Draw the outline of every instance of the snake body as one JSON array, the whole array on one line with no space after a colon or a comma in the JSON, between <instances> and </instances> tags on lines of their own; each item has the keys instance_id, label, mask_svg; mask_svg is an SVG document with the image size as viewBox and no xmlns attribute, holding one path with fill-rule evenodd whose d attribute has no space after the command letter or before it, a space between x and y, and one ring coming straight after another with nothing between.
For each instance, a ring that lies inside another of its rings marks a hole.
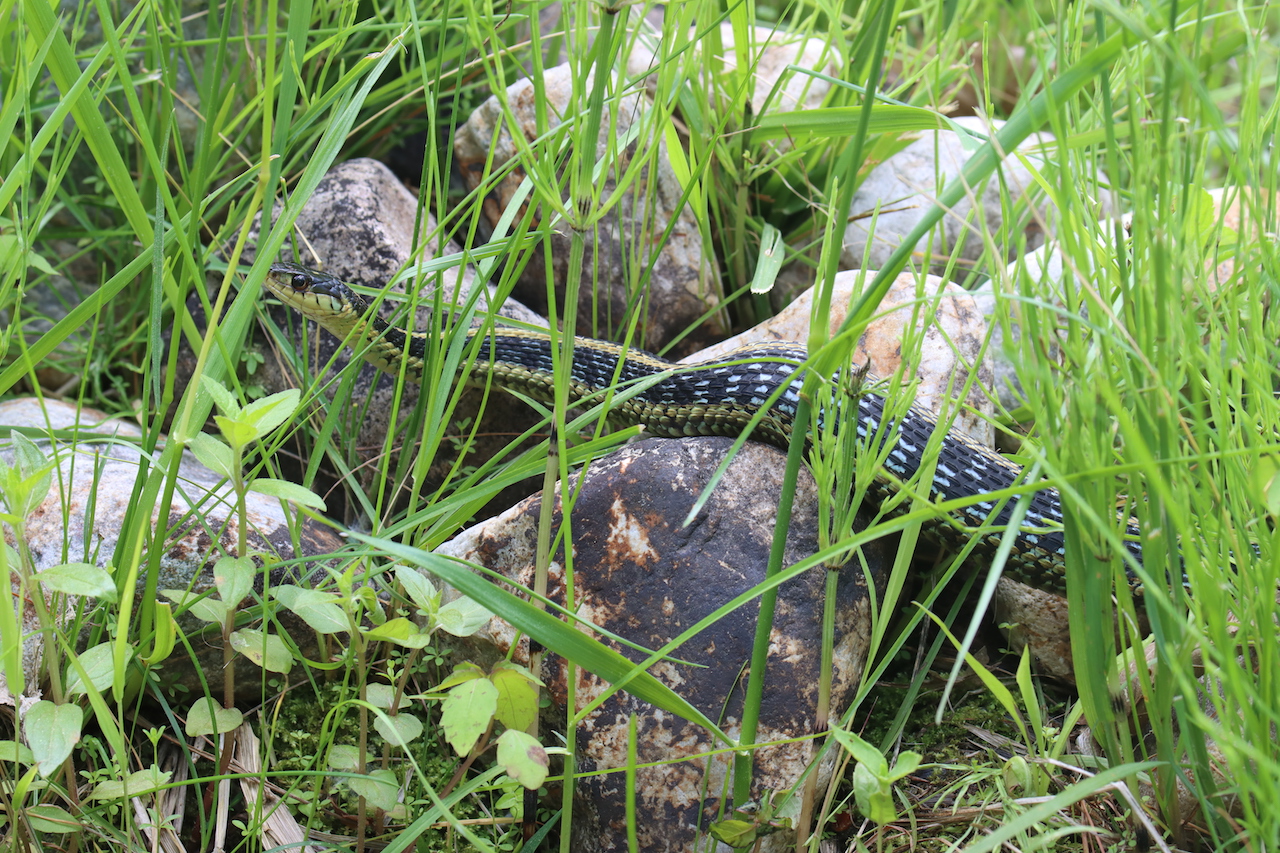
<instances>
[{"instance_id":1,"label":"snake body","mask_svg":"<svg viewBox=\"0 0 1280 853\"><path fill-rule=\"evenodd\" d=\"M622 398L608 411L612 423L642 424L648 433L668 437L715 435L736 437L756 421L751 437L786 447L800 397L806 348L786 343L750 346L699 365L677 365L649 353L581 336L574 343L568 395L570 403L599 400L606 389L640 387ZM1026 483L1022 467L963 434L952 430L942 436L929 487L930 499L955 505L928 525L927 533L951 547L962 547L976 536L975 553L993 557L1013 516L1014 499L999 500L993 495ZM428 333L407 333L384 322L366 300L334 276L292 264L279 263L272 266L264 283L280 300L349 344L364 347L363 357L380 369L423 382L429 338ZM872 391L857 393L857 434L883 454L882 471L867 492L872 499L883 501L919 474L928 444L939 424L931 414L914 405L886 420L886 399ZM472 337L483 333L470 381L479 385L490 379L497 385L549 403L554 389L553 340L547 332L498 327L467 332ZM1042 488L1032 494L1005 568L1005 575L1048 592L1065 592L1065 553L1060 495L1053 488ZM1142 558L1138 523L1128 518L1125 547L1136 563ZM1135 595L1142 595L1141 581L1129 570L1129 584Z\"/></svg>"}]
</instances>

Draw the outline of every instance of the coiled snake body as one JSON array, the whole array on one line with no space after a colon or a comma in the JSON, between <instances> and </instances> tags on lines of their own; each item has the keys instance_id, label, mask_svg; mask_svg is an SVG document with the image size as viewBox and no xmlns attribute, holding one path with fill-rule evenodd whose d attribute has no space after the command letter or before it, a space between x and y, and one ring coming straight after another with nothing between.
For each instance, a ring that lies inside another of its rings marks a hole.
<instances>
[{"instance_id":1,"label":"coiled snake body","mask_svg":"<svg viewBox=\"0 0 1280 853\"><path fill-rule=\"evenodd\" d=\"M642 424L648 433L669 437L708 435L738 436L765 407L751 437L786 447L803 380L799 366L809 355L803 346L776 344L755 345L698 365L676 365L652 354L581 336L574 341L569 403L598 399L603 390L650 382L609 409L610 420L622 424ZM1025 483L1021 467L957 431L942 436L929 490L932 501L957 502L957 506L928 524L928 533L956 548L976 537L975 553L993 555L1013 514L1014 499L997 500L993 495ZM368 302L335 277L292 264L273 264L265 286L283 302L350 344L367 346L362 356L380 369L422 382L429 335L405 332L385 324ZM545 401L553 399L552 338L547 332L498 327L486 331L470 330L469 335L484 334L470 380L478 385L490 377L496 385ZM937 421L915 405L885 423L885 399L872 391L860 391L857 398L857 428L860 438L891 444L870 495L881 500L917 475ZM1060 497L1055 489L1043 488L1032 495L1005 569L1005 575L1048 592L1065 592L1064 546ZM1129 518L1125 546L1135 561L1141 562L1138 524ZM1143 592L1140 580L1129 570L1129 584L1136 596Z\"/></svg>"}]
</instances>

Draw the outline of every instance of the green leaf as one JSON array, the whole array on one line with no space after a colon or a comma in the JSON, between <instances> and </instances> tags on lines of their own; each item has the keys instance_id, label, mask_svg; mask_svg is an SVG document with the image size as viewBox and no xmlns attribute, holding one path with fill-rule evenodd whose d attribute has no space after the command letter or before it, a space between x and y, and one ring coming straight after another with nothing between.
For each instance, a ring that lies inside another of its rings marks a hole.
<instances>
[{"instance_id":1,"label":"green leaf","mask_svg":"<svg viewBox=\"0 0 1280 853\"><path fill-rule=\"evenodd\" d=\"M76 562L62 564L48 568L38 573L35 577L46 591L58 592L69 595L91 598L98 598L114 603L118 598L117 589L110 573L106 569L87 563Z\"/></svg>"},{"instance_id":2,"label":"green leaf","mask_svg":"<svg viewBox=\"0 0 1280 853\"><path fill-rule=\"evenodd\" d=\"M395 701L396 690L393 686L382 683L375 683L366 685L365 696L365 701L377 708L384 709L390 709Z\"/></svg>"},{"instance_id":3,"label":"green leaf","mask_svg":"<svg viewBox=\"0 0 1280 853\"><path fill-rule=\"evenodd\" d=\"M317 494L301 485L282 480L271 478L256 478L250 483L249 490L322 511L326 509L325 503Z\"/></svg>"},{"instance_id":4,"label":"green leaf","mask_svg":"<svg viewBox=\"0 0 1280 853\"><path fill-rule=\"evenodd\" d=\"M236 709L223 707L216 702L206 698L201 698L194 703L188 712L184 730L189 737L210 736L233 731L243 723L243 715Z\"/></svg>"},{"instance_id":5,"label":"green leaf","mask_svg":"<svg viewBox=\"0 0 1280 853\"><path fill-rule=\"evenodd\" d=\"M495 712L496 719L509 729L527 730L538 713L539 682L526 668L505 662L499 662L489 678L499 692Z\"/></svg>"},{"instance_id":6,"label":"green leaf","mask_svg":"<svg viewBox=\"0 0 1280 853\"><path fill-rule=\"evenodd\" d=\"M752 141L813 136L837 139L852 135L858 128L859 116L863 108L859 105L850 107L834 107L786 112L772 112L761 117L752 132ZM909 131L944 129L950 126L946 118L934 111L918 107L884 104L875 104L872 109L868 133L901 133Z\"/></svg>"},{"instance_id":7,"label":"green leaf","mask_svg":"<svg viewBox=\"0 0 1280 853\"><path fill-rule=\"evenodd\" d=\"M374 718L374 728L387 742L393 745L403 747L420 736L424 729L422 722L411 713L402 712L392 716L379 715Z\"/></svg>"},{"instance_id":8,"label":"green leaf","mask_svg":"<svg viewBox=\"0 0 1280 853\"><path fill-rule=\"evenodd\" d=\"M219 476L225 479L233 479L235 472L234 456L231 448L212 436L205 433L198 433L188 447L200 462Z\"/></svg>"},{"instance_id":9,"label":"green leaf","mask_svg":"<svg viewBox=\"0 0 1280 853\"><path fill-rule=\"evenodd\" d=\"M313 629L323 634L331 634L348 630L351 626L337 594L306 589L290 584L282 584L272 589L273 596L287 608L301 618Z\"/></svg>"},{"instance_id":10,"label":"green leaf","mask_svg":"<svg viewBox=\"0 0 1280 853\"><path fill-rule=\"evenodd\" d=\"M786 244L780 230L771 224L765 223L762 230L760 251L755 272L750 285L751 294L764 294L772 290L778 273L782 266L786 256Z\"/></svg>"},{"instance_id":11,"label":"green leaf","mask_svg":"<svg viewBox=\"0 0 1280 853\"><path fill-rule=\"evenodd\" d=\"M403 617L398 617L389 620L381 625L371 627L367 629L362 629L366 639L374 641L385 641L409 648L423 648L430 644L430 634L421 630L413 621Z\"/></svg>"},{"instance_id":12,"label":"green leaf","mask_svg":"<svg viewBox=\"0 0 1280 853\"><path fill-rule=\"evenodd\" d=\"M55 805L45 804L39 804L26 807L21 811L34 831L43 833L64 834L78 831L82 825L67 811Z\"/></svg>"},{"instance_id":13,"label":"green leaf","mask_svg":"<svg viewBox=\"0 0 1280 853\"><path fill-rule=\"evenodd\" d=\"M264 437L288 420L298 408L302 393L295 387L273 394L251 403L244 407L238 419L252 426L258 439Z\"/></svg>"},{"instance_id":14,"label":"green leaf","mask_svg":"<svg viewBox=\"0 0 1280 853\"><path fill-rule=\"evenodd\" d=\"M868 765L877 776L886 777L889 772L887 760L879 750L856 734L840 728L831 729L832 735L842 747L851 754L860 765Z\"/></svg>"},{"instance_id":15,"label":"green leaf","mask_svg":"<svg viewBox=\"0 0 1280 853\"><path fill-rule=\"evenodd\" d=\"M258 570L251 558L245 557L224 556L216 562L213 570L214 580L223 603L231 610L236 609L252 589L254 580Z\"/></svg>"},{"instance_id":16,"label":"green leaf","mask_svg":"<svg viewBox=\"0 0 1280 853\"><path fill-rule=\"evenodd\" d=\"M462 637L470 636L487 624L494 614L478 603L467 597L460 597L440 607L436 615L436 622L439 628L455 636Z\"/></svg>"},{"instance_id":17,"label":"green leaf","mask_svg":"<svg viewBox=\"0 0 1280 853\"><path fill-rule=\"evenodd\" d=\"M332 769L342 771L356 771L360 765L360 753L356 745L336 744L330 748L326 758L327 766Z\"/></svg>"},{"instance_id":18,"label":"green leaf","mask_svg":"<svg viewBox=\"0 0 1280 853\"><path fill-rule=\"evenodd\" d=\"M45 501L51 488L53 463L48 460L37 446L15 429L10 435L10 446L14 454L14 463L11 467L0 462L0 491L10 512L21 519L25 519Z\"/></svg>"},{"instance_id":19,"label":"green leaf","mask_svg":"<svg viewBox=\"0 0 1280 853\"><path fill-rule=\"evenodd\" d=\"M859 763L854 771L853 786L856 803L859 809L867 818L880 825L886 824L895 820L897 816L892 797L892 788L886 779L877 775L868 765Z\"/></svg>"},{"instance_id":20,"label":"green leaf","mask_svg":"<svg viewBox=\"0 0 1280 853\"><path fill-rule=\"evenodd\" d=\"M758 839L757 824L737 818L732 818L713 823L710 830L713 837L732 848L743 848L751 845Z\"/></svg>"},{"instance_id":21,"label":"green leaf","mask_svg":"<svg viewBox=\"0 0 1280 853\"><path fill-rule=\"evenodd\" d=\"M368 804L385 811L393 809L398 804L399 783L391 769L377 769L364 776L349 776L344 778L344 782L358 795L364 798Z\"/></svg>"},{"instance_id":22,"label":"green leaf","mask_svg":"<svg viewBox=\"0 0 1280 853\"><path fill-rule=\"evenodd\" d=\"M87 675L94 690L100 693L105 691L112 686L115 671L114 656L114 642L108 641L83 651L76 657L81 667ZM83 694L87 692L80 676L79 669L69 666L66 681L66 691L71 695ZM133 659L134 651L133 647L126 647L126 665Z\"/></svg>"},{"instance_id":23,"label":"green leaf","mask_svg":"<svg viewBox=\"0 0 1280 853\"><path fill-rule=\"evenodd\" d=\"M231 633L230 640L232 648L262 668L272 672L287 673L293 667L294 659L284 642L278 637L257 629L242 629Z\"/></svg>"},{"instance_id":24,"label":"green leaf","mask_svg":"<svg viewBox=\"0 0 1280 853\"><path fill-rule=\"evenodd\" d=\"M89 795L89 799L104 801L118 800L153 792L157 790L168 783L172 774L161 770L153 765L152 767L132 773L124 779L108 780L97 785Z\"/></svg>"},{"instance_id":25,"label":"green leaf","mask_svg":"<svg viewBox=\"0 0 1280 853\"><path fill-rule=\"evenodd\" d=\"M22 732L42 776L51 777L58 772L80 738L83 715L80 708L73 704L56 705L46 700L39 700L22 715Z\"/></svg>"},{"instance_id":26,"label":"green leaf","mask_svg":"<svg viewBox=\"0 0 1280 853\"><path fill-rule=\"evenodd\" d=\"M487 679L474 679L451 689L442 704L441 713L441 726L449 743L461 757L469 754L479 738L489 726L495 714L498 694L497 688Z\"/></svg>"},{"instance_id":27,"label":"green leaf","mask_svg":"<svg viewBox=\"0 0 1280 853\"><path fill-rule=\"evenodd\" d=\"M403 565L396 565L395 570L396 580L401 584L410 600L430 616L439 609L441 594L422 571Z\"/></svg>"},{"instance_id":28,"label":"green leaf","mask_svg":"<svg viewBox=\"0 0 1280 853\"><path fill-rule=\"evenodd\" d=\"M178 607L180 611L188 614L202 621L220 625L224 623L229 609L218 597L208 595L202 596L186 590L179 590L167 589L160 592Z\"/></svg>"},{"instance_id":29,"label":"green leaf","mask_svg":"<svg viewBox=\"0 0 1280 853\"><path fill-rule=\"evenodd\" d=\"M241 407L236 399L221 382L205 374L201 381L200 390L212 398L214 404L222 415L233 418L238 417L241 411Z\"/></svg>"},{"instance_id":30,"label":"green leaf","mask_svg":"<svg viewBox=\"0 0 1280 853\"><path fill-rule=\"evenodd\" d=\"M469 662L462 662L455 667L453 672L440 683L432 692L444 692L459 684L476 679L483 679L488 677L487 673L476 664Z\"/></svg>"},{"instance_id":31,"label":"green leaf","mask_svg":"<svg viewBox=\"0 0 1280 853\"><path fill-rule=\"evenodd\" d=\"M13 763L27 765L34 763L35 758L29 747L15 740L0 740L0 762Z\"/></svg>"},{"instance_id":32,"label":"green leaf","mask_svg":"<svg viewBox=\"0 0 1280 853\"><path fill-rule=\"evenodd\" d=\"M234 449L244 449L259 437L253 425L242 420L221 415L215 415L214 421L222 435L223 439Z\"/></svg>"},{"instance_id":33,"label":"green leaf","mask_svg":"<svg viewBox=\"0 0 1280 853\"><path fill-rule=\"evenodd\" d=\"M509 728L498 738L497 760L509 776L529 790L537 790L545 780L548 774L549 760L545 748L533 737L526 732Z\"/></svg>"}]
</instances>

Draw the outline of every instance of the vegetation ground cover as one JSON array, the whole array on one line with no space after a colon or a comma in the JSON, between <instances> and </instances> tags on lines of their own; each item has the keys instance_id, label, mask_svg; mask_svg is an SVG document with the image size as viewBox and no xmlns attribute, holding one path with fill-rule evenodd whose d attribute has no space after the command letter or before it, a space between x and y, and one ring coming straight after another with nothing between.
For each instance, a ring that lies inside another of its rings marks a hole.
<instances>
[{"instance_id":1,"label":"vegetation ground cover","mask_svg":"<svg viewBox=\"0 0 1280 853\"><path fill-rule=\"evenodd\" d=\"M1067 507L1068 571L1079 697L1056 718L1018 662L983 687L1018 731L1020 751L994 749L954 790L997 805L945 836L971 847L1076 847L1141 839L1193 849L1275 849L1280 843L1280 769L1273 732L1279 715L1274 517L1279 510L1276 379L1276 11L1266 4L993 2L724 4L700 2L667 6L654 37L640 23L655 6L511 6L444 0L423 4L263 3L225 8L0 2L0 176L0 394L57 397L137 419L156 464L139 475L135 516L112 557L111 585L122 591L149 571L149 510L161 502L181 447L203 443L238 485L281 480L278 428L304 437L308 487L321 461L337 466L347 457L314 388L271 405L256 404L239 356L258 309L262 276L310 193L332 164L360 155L409 162L423 212L437 216L439 235L487 250L480 269L504 293L555 219L584 236L618 203L597 190L596 170L615 168L619 187L643 189L643 168L664 144L682 160L682 181L734 326L741 329L773 311L760 250L775 233L785 259L828 281L836 269L839 223L865 173L902 146L918 120L948 110L966 88L984 113L1009 123L971 158L969 176L988 174L1031 132L1052 131L1039 181L1069 268L1083 272L1052 301L1025 276L1007 279L1024 311L1016 359L1027 395L1022 407L997 415L998 427L1025 435L1020 457L1062 491ZM47 702L4 742L1 798L12 843L30 848L143 846L145 817L123 795L143 790L155 809L168 788L197 804L190 844L207 848L220 830L215 808L233 799L226 762L196 754L177 717L201 705L123 689L129 661L154 651L166 614L154 599L134 609L101 593L82 619L115 623L121 638L104 662L76 654L80 624L45 626ZM497 237L487 236L482 207L501 169L470 193L453 182L453 134L479 102L565 59L579 82L580 118L523 143L528 202ZM826 832L844 847L904 847L923 841L904 780L887 781L932 654L955 651L940 633L927 636L925 660L904 669L897 631L884 631L857 707L865 706L886 666L911 688L871 745L890 755L882 775L893 817L877 829L857 807L851 768L837 801L814 808L813 850ZM828 108L788 119L786 146L767 146L769 119L744 108L754 63L749 28L772 23L827 44L841 61ZM351 833L363 840L391 826L402 844L432 833L461 848L518 849L510 823L461 824L448 802L475 793L470 809L517 808L501 769L479 761L448 789L419 774L405 797L419 811L399 825L393 808L358 810ZM406 500L343 480L374 538L364 556L443 542L477 509L464 471L450 485ZM363 682L378 635L337 652L347 692L324 736L356 720L355 771L390 770L392 749L367 752L367 735L385 714ZM1152 633L1111 630L1114 612L1137 624L1118 559L1117 494L1145 520L1146 609ZM654 108L623 163L615 147L598 159L597 134L605 107L638 90L652 90ZM999 276L1031 213L1010 203L1003 232L979 227L985 256L956 278L970 287ZM41 458L15 438L20 460L0 484L11 526L42 482ZM570 448L560 431L561 453L500 463L552 477L606 441ZM1226 228L1202 192L1223 185L1249 188L1241 227ZM333 765L260 776L294 797L318 790ZM894 270L918 262L903 250L854 307L846 328L866 322ZM181 742L196 774L184 782L155 774L161 743ZM5 675L11 688L22 682L14 612L0 607ZM1083 713L1107 758L1067 758L1068 736ZM170 366L183 339L199 356L196 382L177 390ZM439 686L426 654L397 659L385 672ZM2 557L17 589L37 590L20 539ZM223 452L196 438L215 409L236 424ZM627 77L625 61L650 37L663 52L654 72ZM87 708L76 746L31 733L66 731L66 707ZM235 844L267 847L244 799ZM196 329L185 306L194 294L221 320L213 331ZM250 263L244 250L254 221L279 206ZM1105 195L1132 219L1097 222L1094 203ZM427 448L448 440L445 424L427 419L418 438ZM886 612L882 625L928 624L920 610ZM1148 699L1139 711L1115 701L1131 679ZM445 411L446 386L425 395L421 411ZM1224 283L1206 272L1234 257L1237 272ZM1081 802L1110 783L1122 783L1140 809L1116 792ZM77 285L41 304L60 274ZM231 579L244 573L244 550L225 566ZM569 265L581 270L586 243L576 242ZM958 184L940 192L943 207L964 191ZM725 49L720 24L732 26L736 46ZM353 790L377 804L378 785ZM825 357L848 359L838 338ZM848 537L834 526L832 550Z\"/></svg>"}]
</instances>

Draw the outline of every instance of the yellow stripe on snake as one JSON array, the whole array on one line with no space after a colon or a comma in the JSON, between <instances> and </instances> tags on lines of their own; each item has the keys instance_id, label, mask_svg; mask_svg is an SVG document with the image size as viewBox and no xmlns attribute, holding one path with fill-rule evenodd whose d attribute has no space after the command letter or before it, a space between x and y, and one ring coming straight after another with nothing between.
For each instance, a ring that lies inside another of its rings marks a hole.
<instances>
[{"instance_id":1,"label":"yellow stripe on snake","mask_svg":"<svg viewBox=\"0 0 1280 853\"><path fill-rule=\"evenodd\" d=\"M751 436L782 447L787 446L803 379L799 366L809 355L803 346L770 343L744 348L717 359L694 365L677 365L649 353L579 336L574 342L569 403L598 398L603 389L653 382L611 408L609 417L614 424L642 424L648 433L666 437L713 435L737 437L766 406ZM961 547L976 535L975 554L992 557L1012 516L1014 501L985 497L1025 483L1021 467L957 431L943 434L929 489L931 500L960 504L927 524L927 533L953 547ZM264 284L283 302L349 344L363 349L364 358L380 369L422 383L429 340L428 333L406 333L385 323L365 299L333 276L291 264L273 264ZM495 385L550 403L554 387L551 335L545 332L499 327L487 331L468 381L480 385L491 379ZM870 496L880 501L917 475L937 422L928 412L913 406L885 423L885 399L872 391L858 393L857 431L860 437L878 436L881 451L890 444ZM1057 594L1066 590L1061 500L1056 489L1042 488L1032 495L1005 569L1005 576ZM1137 521L1128 519L1125 548L1136 563L1142 560ZM1141 581L1129 568L1129 583L1135 595L1142 595Z\"/></svg>"}]
</instances>

